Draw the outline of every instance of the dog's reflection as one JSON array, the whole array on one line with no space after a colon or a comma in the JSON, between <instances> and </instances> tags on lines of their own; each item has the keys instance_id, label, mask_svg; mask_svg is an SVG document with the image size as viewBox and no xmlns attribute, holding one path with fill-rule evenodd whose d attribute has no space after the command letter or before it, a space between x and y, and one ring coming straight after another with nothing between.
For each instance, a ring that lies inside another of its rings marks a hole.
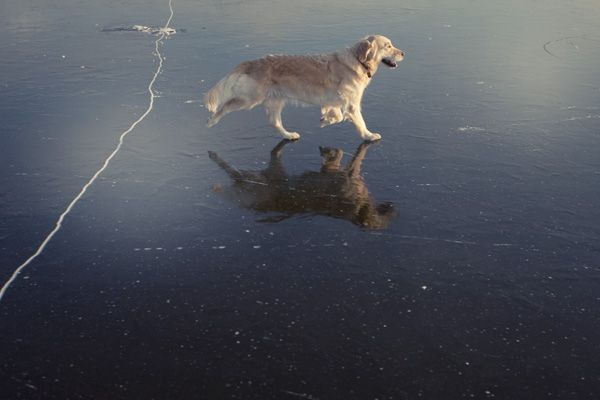
<instances>
[{"instance_id":1,"label":"dog's reflection","mask_svg":"<svg viewBox=\"0 0 600 400\"><path fill-rule=\"evenodd\" d=\"M280 216L267 218L262 220L276 222L298 214L312 214L325 215L335 218L345 219L359 226L369 229L385 229L396 213L391 203L377 204L371 195L360 173L363 159L371 143L362 143L347 166L343 167L341 163L344 154L341 149L320 147L322 166L320 171L308 171L299 175L291 176L287 174L281 160L283 148L291 141L283 140L272 151L268 167L259 171L241 171L230 165L214 152L209 151L209 156L235 181L231 187L225 188L215 186L215 191L220 191L237 201L241 206L263 212L280 212Z\"/></svg>"}]
</instances>

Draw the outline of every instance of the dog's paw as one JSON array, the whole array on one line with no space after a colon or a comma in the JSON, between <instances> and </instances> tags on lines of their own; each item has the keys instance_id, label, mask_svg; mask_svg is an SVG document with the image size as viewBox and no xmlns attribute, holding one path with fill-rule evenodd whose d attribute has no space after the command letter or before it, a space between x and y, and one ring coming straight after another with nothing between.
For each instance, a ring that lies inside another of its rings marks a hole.
<instances>
[{"instance_id":1,"label":"dog's paw","mask_svg":"<svg viewBox=\"0 0 600 400\"><path fill-rule=\"evenodd\" d=\"M289 132L286 134L284 134L284 138L288 140L297 140L300 138L300 134L299 134L296 132Z\"/></svg>"},{"instance_id":2,"label":"dog's paw","mask_svg":"<svg viewBox=\"0 0 600 400\"><path fill-rule=\"evenodd\" d=\"M381 139L382 137L380 134L376 133L370 133L366 135L364 135L362 136L363 140L370 142L376 141Z\"/></svg>"}]
</instances>

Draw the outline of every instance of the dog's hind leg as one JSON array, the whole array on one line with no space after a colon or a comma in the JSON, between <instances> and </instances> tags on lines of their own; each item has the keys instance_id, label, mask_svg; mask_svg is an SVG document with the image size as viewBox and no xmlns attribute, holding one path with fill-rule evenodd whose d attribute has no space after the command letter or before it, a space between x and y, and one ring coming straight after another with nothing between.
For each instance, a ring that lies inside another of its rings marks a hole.
<instances>
[{"instance_id":1,"label":"dog's hind leg","mask_svg":"<svg viewBox=\"0 0 600 400\"><path fill-rule=\"evenodd\" d=\"M284 146L290 143L290 141L286 139L282 140L271 150L269 166L262 172L264 176L271 180L279 179L279 180L287 178L287 174L281 160Z\"/></svg>"},{"instance_id":2,"label":"dog's hind leg","mask_svg":"<svg viewBox=\"0 0 600 400\"><path fill-rule=\"evenodd\" d=\"M213 126L219 122L221 118L231 112L239 110L248 110L263 102L265 98L264 90L260 90L260 86L257 81L244 74L234 72L223 79L205 95L205 105L208 110L213 112L212 116L207 120L207 127Z\"/></svg>"},{"instance_id":3,"label":"dog's hind leg","mask_svg":"<svg viewBox=\"0 0 600 400\"><path fill-rule=\"evenodd\" d=\"M281 118L281 112L286 103L282 100L269 100L264 103L269 119L270 123L274 126L285 139L292 140L296 140L300 138L300 135L296 132L290 132L286 130L283 126Z\"/></svg>"}]
</instances>

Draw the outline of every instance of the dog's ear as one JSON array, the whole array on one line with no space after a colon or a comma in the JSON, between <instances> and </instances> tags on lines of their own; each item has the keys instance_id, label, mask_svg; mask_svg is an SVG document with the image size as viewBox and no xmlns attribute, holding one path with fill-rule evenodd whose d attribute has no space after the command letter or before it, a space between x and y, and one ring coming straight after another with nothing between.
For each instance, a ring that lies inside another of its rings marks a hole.
<instances>
[{"instance_id":1,"label":"dog's ear","mask_svg":"<svg viewBox=\"0 0 600 400\"><path fill-rule=\"evenodd\" d=\"M355 45L354 50L356 56L358 60L362 63L369 61L372 57L373 49L371 41L364 39Z\"/></svg>"}]
</instances>

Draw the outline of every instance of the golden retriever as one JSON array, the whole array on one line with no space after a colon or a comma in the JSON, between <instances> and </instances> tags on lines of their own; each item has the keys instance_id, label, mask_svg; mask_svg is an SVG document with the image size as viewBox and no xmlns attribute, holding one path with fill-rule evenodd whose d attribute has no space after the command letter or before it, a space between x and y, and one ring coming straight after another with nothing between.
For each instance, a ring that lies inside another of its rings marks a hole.
<instances>
[{"instance_id":1,"label":"golden retriever","mask_svg":"<svg viewBox=\"0 0 600 400\"><path fill-rule=\"evenodd\" d=\"M272 55L259 59L242 63L220 81L205 95L204 102L207 109L213 113L206 123L208 127L215 125L225 115L233 111L251 109L260 104L265 106L270 122L286 140L296 140L301 136L297 133L286 130L282 124L281 111L287 102L303 105L321 106L321 126L341 122L347 119L353 122L362 140L373 141L381 139L381 135L370 131L367 127L361 113L361 101L364 91L381 63L393 69L404 57L404 52L394 47L390 39L380 35L371 35L350 47L330 54L305 56Z\"/></svg>"}]
</instances>

